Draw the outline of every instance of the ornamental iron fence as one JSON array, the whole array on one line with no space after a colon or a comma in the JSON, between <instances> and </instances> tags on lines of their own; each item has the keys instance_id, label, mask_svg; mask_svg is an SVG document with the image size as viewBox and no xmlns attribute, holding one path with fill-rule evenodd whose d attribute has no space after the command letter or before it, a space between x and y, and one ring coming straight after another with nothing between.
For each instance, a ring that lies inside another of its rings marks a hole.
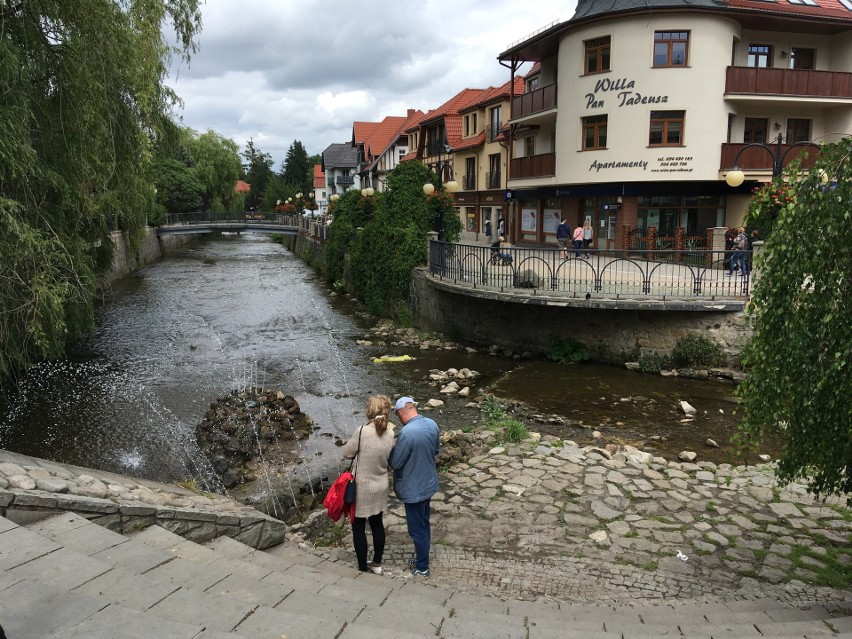
<instances>
[{"instance_id":1,"label":"ornamental iron fence","mask_svg":"<svg viewBox=\"0 0 852 639\"><path fill-rule=\"evenodd\" d=\"M429 248L429 270L432 276L469 286L505 292L523 289L545 293L551 292L572 297L593 297L688 299L740 299L749 297L752 251L743 251L743 269L730 272L726 266L727 252L702 249L677 250L669 249L643 249L615 250L584 249L576 250L504 247L498 250L488 246L449 243L431 240Z\"/></svg>"}]
</instances>

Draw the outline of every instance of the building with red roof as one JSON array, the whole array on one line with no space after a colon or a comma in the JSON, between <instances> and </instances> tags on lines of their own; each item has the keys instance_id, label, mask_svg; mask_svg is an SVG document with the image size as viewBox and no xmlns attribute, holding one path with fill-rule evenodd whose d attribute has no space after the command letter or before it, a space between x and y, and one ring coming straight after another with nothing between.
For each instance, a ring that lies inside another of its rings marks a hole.
<instances>
[{"instance_id":1,"label":"building with red roof","mask_svg":"<svg viewBox=\"0 0 852 639\"><path fill-rule=\"evenodd\" d=\"M602 249L631 246L630 237L672 236L710 242L712 227L740 226L754 187L772 177L775 158L787 164L808 148L807 167L819 151L811 142L832 142L852 132L852 0L579 0L574 18L550 26L509 48L497 57L514 75L522 64L534 62L522 94L512 97L508 188L514 201L509 228L515 242L547 243L555 240L555 222L564 216L572 226L588 219L594 228L594 247Z\"/></svg>"},{"instance_id":2,"label":"building with red roof","mask_svg":"<svg viewBox=\"0 0 852 639\"><path fill-rule=\"evenodd\" d=\"M352 144L358 151L360 169L359 174L362 188L371 187L378 191L384 190L384 178L409 152L408 136L405 130L424 115L421 111L409 108L406 116L387 116L380 122L354 122Z\"/></svg>"}]
</instances>

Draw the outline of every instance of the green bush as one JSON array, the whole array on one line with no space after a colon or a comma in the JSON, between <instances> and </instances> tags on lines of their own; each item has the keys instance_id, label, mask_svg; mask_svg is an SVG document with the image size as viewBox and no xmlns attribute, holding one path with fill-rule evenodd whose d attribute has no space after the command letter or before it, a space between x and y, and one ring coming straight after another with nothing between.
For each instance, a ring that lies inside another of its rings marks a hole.
<instances>
[{"instance_id":1,"label":"green bush","mask_svg":"<svg viewBox=\"0 0 852 639\"><path fill-rule=\"evenodd\" d=\"M551 344L547 352L548 359L561 363L572 363L590 360L590 355L588 349L584 344L570 337L559 340L554 339Z\"/></svg>"},{"instance_id":2,"label":"green bush","mask_svg":"<svg viewBox=\"0 0 852 639\"><path fill-rule=\"evenodd\" d=\"M671 355L672 364L677 367L708 367L722 364L725 359L721 347L714 341L701 334L690 334L678 340L673 349Z\"/></svg>"},{"instance_id":3,"label":"green bush","mask_svg":"<svg viewBox=\"0 0 852 639\"><path fill-rule=\"evenodd\" d=\"M529 431L522 422L514 419L506 419L501 422L501 426L505 433L506 441L517 443L529 438Z\"/></svg>"},{"instance_id":4,"label":"green bush","mask_svg":"<svg viewBox=\"0 0 852 639\"><path fill-rule=\"evenodd\" d=\"M658 373L662 370L671 368L673 363L665 356L656 352L649 355L641 355L638 360L640 371L647 373Z\"/></svg>"},{"instance_id":5,"label":"green bush","mask_svg":"<svg viewBox=\"0 0 852 639\"><path fill-rule=\"evenodd\" d=\"M395 319L398 324L403 327L412 327L414 326L412 309L406 301L400 300L395 304L394 315Z\"/></svg>"}]
</instances>

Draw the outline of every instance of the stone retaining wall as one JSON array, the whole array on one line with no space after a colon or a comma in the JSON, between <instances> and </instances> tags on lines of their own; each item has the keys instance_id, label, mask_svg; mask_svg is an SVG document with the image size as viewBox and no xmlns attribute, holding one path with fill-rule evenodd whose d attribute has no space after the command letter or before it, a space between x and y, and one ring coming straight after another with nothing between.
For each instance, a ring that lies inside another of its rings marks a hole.
<instances>
[{"instance_id":1,"label":"stone retaining wall","mask_svg":"<svg viewBox=\"0 0 852 639\"><path fill-rule=\"evenodd\" d=\"M507 302L504 295L495 292L491 298L469 296L438 286L424 268L416 270L413 276L410 297L416 326L444 333L455 339L465 339L481 344L494 345L516 351L545 352L553 339L573 338L588 346L593 359L608 360L611 356L633 351L638 344L641 354L669 353L678 339L692 333L703 334L719 344L732 364L738 364L740 351L750 335L742 312L599 309L565 306L542 306Z\"/></svg>"},{"instance_id":2,"label":"stone retaining wall","mask_svg":"<svg viewBox=\"0 0 852 639\"><path fill-rule=\"evenodd\" d=\"M260 550L284 542L286 527L285 523L221 495L195 492L182 487L59 463L0 450L0 515L18 523L23 524L63 512L71 511L113 531L126 534L155 524L194 542L205 542L225 535Z\"/></svg>"},{"instance_id":3,"label":"stone retaining wall","mask_svg":"<svg viewBox=\"0 0 852 639\"><path fill-rule=\"evenodd\" d=\"M692 333L705 335L720 345L731 366L739 367L741 350L752 334L741 311L635 310L526 304L511 301L511 295L494 292L490 297L479 292L476 297L452 291L438 283L422 268L414 271L409 299L417 328L440 332L456 340L464 340L484 346L493 345L516 352L545 353L553 339L574 338L588 347L594 360L609 361L624 353L634 353L637 345L641 355L651 355L654 351L669 355L678 339ZM300 231L297 237L288 236L284 245L317 269L323 262L324 246Z\"/></svg>"},{"instance_id":4,"label":"stone retaining wall","mask_svg":"<svg viewBox=\"0 0 852 639\"><path fill-rule=\"evenodd\" d=\"M130 248L127 232L115 231L110 234L114 247L113 264L109 271L101 275L99 282L100 286L106 285L158 260L168 251L183 246L197 236L189 235L168 235L158 239L156 228L146 227L145 236L137 252Z\"/></svg>"}]
</instances>

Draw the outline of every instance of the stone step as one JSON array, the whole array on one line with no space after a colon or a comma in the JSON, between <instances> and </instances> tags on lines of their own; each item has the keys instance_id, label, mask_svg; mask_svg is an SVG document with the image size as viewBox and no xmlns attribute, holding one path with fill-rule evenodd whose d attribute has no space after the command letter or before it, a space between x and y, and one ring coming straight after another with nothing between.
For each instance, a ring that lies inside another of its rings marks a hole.
<instances>
[{"instance_id":1,"label":"stone step","mask_svg":"<svg viewBox=\"0 0 852 639\"><path fill-rule=\"evenodd\" d=\"M0 620L11 639L107 638L128 639L154 636L200 639L280 638L289 637L359 639L440 637L453 638L524 638L647 639L651 637L688 638L770 636L782 639L852 635L852 618L820 606L798 609L770 599L729 602L622 606L505 600L444 589L427 580L358 572L354 567L286 543L264 552L225 537L200 545L154 525L128 536L109 531L77 515L64 514L22 527L0 517Z\"/></svg>"}]
</instances>

